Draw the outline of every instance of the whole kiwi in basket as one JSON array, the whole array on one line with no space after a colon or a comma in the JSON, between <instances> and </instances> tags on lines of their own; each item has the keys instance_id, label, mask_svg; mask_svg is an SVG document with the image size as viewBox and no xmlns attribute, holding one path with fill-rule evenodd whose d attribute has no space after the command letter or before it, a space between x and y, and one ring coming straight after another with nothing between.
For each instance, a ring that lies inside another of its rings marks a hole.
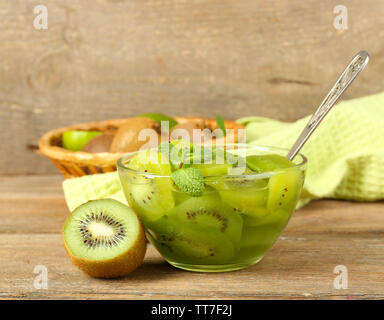
<instances>
[{"instance_id":1,"label":"whole kiwi in basket","mask_svg":"<svg viewBox=\"0 0 384 320\"><path fill-rule=\"evenodd\" d=\"M112 143L114 138L114 134L111 132L108 132L101 134L88 141L83 148L82 151L87 152L94 153L109 152Z\"/></svg>"},{"instance_id":2,"label":"whole kiwi in basket","mask_svg":"<svg viewBox=\"0 0 384 320\"><path fill-rule=\"evenodd\" d=\"M114 153L117 152L131 152L139 150L144 144L149 148L158 146L159 141L160 137L159 133L160 129L159 123L151 119L147 118L130 118L132 119L127 119L125 123L120 126L115 135L113 139L112 143L110 147L110 152Z\"/></svg>"}]
</instances>

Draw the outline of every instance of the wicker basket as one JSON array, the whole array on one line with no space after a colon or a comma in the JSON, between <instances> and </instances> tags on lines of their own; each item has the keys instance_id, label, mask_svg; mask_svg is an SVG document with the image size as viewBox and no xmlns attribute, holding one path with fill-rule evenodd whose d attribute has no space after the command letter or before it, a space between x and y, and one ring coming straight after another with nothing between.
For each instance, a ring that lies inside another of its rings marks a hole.
<instances>
[{"instance_id":1,"label":"wicker basket","mask_svg":"<svg viewBox=\"0 0 384 320\"><path fill-rule=\"evenodd\" d=\"M110 130L115 130L128 119L115 119L105 121L79 124L63 128L53 130L48 132L42 136L39 142L39 146L41 153L51 160L65 178L70 178L99 173L111 172L116 170L116 161L125 154L123 153L91 153L79 151L75 152L61 148L61 139L63 132L70 130L92 130L104 132ZM243 129L243 126L232 121L225 120L226 129L235 129L235 142L241 141L242 137L242 130L238 131L237 129ZM173 117L180 123L200 121L204 118L190 117ZM212 130L217 128L215 119L204 119L207 127Z\"/></svg>"}]
</instances>

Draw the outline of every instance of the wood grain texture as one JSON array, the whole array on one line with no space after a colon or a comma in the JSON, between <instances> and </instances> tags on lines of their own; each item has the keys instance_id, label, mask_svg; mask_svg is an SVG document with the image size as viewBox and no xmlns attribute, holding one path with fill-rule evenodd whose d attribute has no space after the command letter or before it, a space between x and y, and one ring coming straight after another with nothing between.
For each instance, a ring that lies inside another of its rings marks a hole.
<instances>
[{"instance_id":1,"label":"wood grain texture","mask_svg":"<svg viewBox=\"0 0 384 320\"><path fill-rule=\"evenodd\" d=\"M168 265L152 246L148 250L143 265L127 277L113 280L101 280L89 278L72 265L64 250L61 240L60 229L68 212L63 199L59 177L0 177L0 299L164 299L359 299L384 298L384 274L382 268L384 261L384 202L358 203L335 201L316 201L296 212L277 243L260 263L244 270L218 274L195 273L178 270ZM34 275L33 270L36 265L45 265L48 269L49 282L47 290L36 290L33 285ZM337 290L332 286L336 276L333 272L335 265L345 265L348 269L348 290Z\"/></svg>"},{"instance_id":2,"label":"wood grain texture","mask_svg":"<svg viewBox=\"0 0 384 320\"><path fill-rule=\"evenodd\" d=\"M15 174L56 172L49 161L35 156L33 152L39 137L49 129L86 121L92 121L129 116L147 111L157 111L178 115L194 115L212 117L220 114L231 119L249 115L267 116L285 120L294 120L312 112L352 56L363 48L371 54L371 63L343 98L351 98L381 91L383 87L384 55L384 2L380 0L349 0L347 4L349 29L342 31L333 28L333 9L340 1L294 1L214 0L208 1L172 0L124 1L89 0L45 0L41 3L48 7L48 30L34 30L33 25L35 1L0 1L0 127L2 139L0 166L0 173Z\"/></svg>"}]
</instances>

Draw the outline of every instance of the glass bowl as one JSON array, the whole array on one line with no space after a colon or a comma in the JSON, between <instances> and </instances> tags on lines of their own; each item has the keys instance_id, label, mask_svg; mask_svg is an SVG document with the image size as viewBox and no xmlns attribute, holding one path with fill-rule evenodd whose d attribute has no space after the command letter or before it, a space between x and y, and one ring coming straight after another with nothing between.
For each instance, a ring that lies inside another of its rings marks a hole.
<instances>
[{"instance_id":1,"label":"glass bowl","mask_svg":"<svg viewBox=\"0 0 384 320\"><path fill-rule=\"evenodd\" d=\"M201 197L193 197L180 191L169 176L136 171L127 167L127 163L138 153L134 151L118 160L117 166L124 193L129 205L141 218L149 240L170 265L186 270L202 272L219 272L237 270L253 265L262 259L277 239L288 222L295 208L303 186L307 159L299 153L293 161L294 165L260 173L252 173L242 170L233 170L225 175L204 176L205 190ZM234 144L234 153L245 155L262 155L277 154L283 156L287 155L288 149L240 144Z\"/></svg>"}]
</instances>

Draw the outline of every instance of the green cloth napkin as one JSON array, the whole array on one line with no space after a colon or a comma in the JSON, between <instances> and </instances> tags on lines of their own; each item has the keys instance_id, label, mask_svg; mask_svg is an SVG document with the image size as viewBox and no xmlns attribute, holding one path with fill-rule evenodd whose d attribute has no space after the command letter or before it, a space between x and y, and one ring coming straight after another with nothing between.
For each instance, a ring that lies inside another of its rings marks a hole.
<instances>
[{"instance_id":1,"label":"green cloth napkin","mask_svg":"<svg viewBox=\"0 0 384 320\"><path fill-rule=\"evenodd\" d=\"M66 202L70 211L72 211L80 205L90 200L104 199L107 198L114 199L123 203L127 204L125 197L123 193L118 175L117 171L113 172L100 174L88 175L78 178L67 179L63 181L63 186Z\"/></svg>"},{"instance_id":2,"label":"green cloth napkin","mask_svg":"<svg viewBox=\"0 0 384 320\"><path fill-rule=\"evenodd\" d=\"M298 206L303 205L312 199L323 198L345 199L360 201L371 201L384 199L384 93L341 102L333 108L316 130L301 151L308 159L308 164L303 196ZM294 142L308 121L309 116L292 123L283 122L261 117L247 117L237 121L247 128L247 143L268 146L275 146L289 148ZM63 186L67 203L71 211L80 204L90 199L113 198L126 203L122 193L119 180L116 172L65 180Z\"/></svg>"}]
</instances>

